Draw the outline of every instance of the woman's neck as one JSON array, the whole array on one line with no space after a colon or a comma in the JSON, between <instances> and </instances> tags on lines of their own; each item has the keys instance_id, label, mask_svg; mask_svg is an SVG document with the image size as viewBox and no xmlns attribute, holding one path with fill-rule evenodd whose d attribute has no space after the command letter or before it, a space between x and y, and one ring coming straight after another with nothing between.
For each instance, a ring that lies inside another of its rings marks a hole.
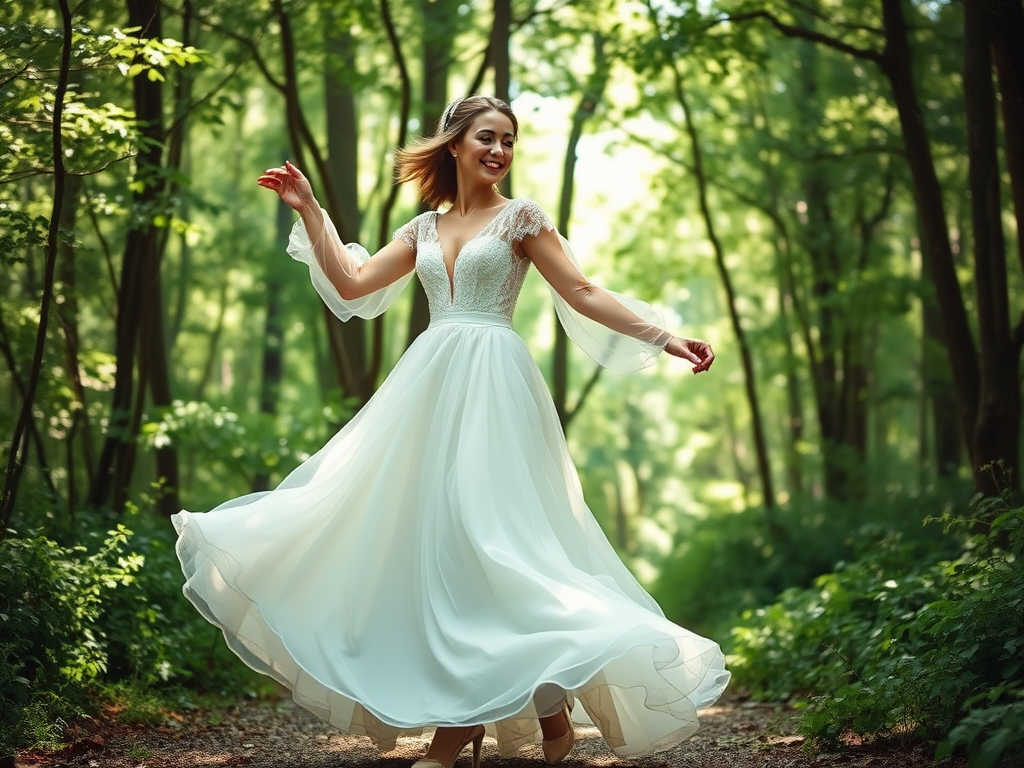
<instances>
[{"instance_id":1,"label":"woman's neck","mask_svg":"<svg viewBox=\"0 0 1024 768\"><path fill-rule=\"evenodd\" d=\"M488 187L478 191L467 191L459 190L451 207L451 212L462 218L466 217L478 211L498 207L505 203L505 198L492 188Z\"/></svg>"}]
</instances>

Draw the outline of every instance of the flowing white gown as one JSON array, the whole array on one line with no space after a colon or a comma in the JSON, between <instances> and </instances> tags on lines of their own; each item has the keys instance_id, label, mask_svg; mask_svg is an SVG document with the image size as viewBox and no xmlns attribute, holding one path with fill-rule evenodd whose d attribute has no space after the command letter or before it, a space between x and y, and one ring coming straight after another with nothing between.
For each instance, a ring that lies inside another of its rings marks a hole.
<instances>
[{"instance_id":1,"label":"flowing white gown","mask_svg":"<svg viewBox=\"0 0 1024 768\"><path fill-rule=\"evenodd\" d=\"M400 734L418 734L433 726L486 723L504 755L541 738L537 716L555 711L568 696L578 700L618 756L636 756L673 746L697 731L697 712L717 700L730 678L718 645L670 622L618 558L587 507L545 382L510 320L529 263L515 244L553 225L533 202L514 199L459 252L450 285L432 212L423 214L395 233L416 252L416 270L429 297L431 320L366 406L320 450L273 490L232 500L203 515L183 511L173 517L188 600L223 632L229 646L245 663L290 688L297 703L345 732L368 735L385 752ZM617 368L641 367L660 349L598 327L559 303L559 313L571 334L598 360ZM406 281L357 302L344 301L325 278L300 221L288 250L307 265L318 291L340 317L373 316L387 307ZM348 254L362 262L366 252L350 244Z\"/></svg>"}]
</instances>

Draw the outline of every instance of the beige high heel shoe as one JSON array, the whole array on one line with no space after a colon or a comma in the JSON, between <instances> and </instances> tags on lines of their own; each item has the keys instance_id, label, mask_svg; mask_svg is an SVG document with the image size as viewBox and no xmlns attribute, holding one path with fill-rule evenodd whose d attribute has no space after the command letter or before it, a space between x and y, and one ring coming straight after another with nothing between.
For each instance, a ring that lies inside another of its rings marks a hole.
<instances>
[{"instance_id":1,"label":"beige high heel shoe","mask_svg":"<svg viewBox=\"0 0 1024 768\"><path fill-rule=\"evenodd\" d=\"M571 718L571 704L566 703L561 711L565 718L567 727L567 732L558 738L550 740L543 740L542 748L546 763L553 766L558 764L570 753L573 748L575 740L574 727Z\"/></svg>"},{"instance_id":2,"label":"beige high heel shoe","mask_svg":"<svg viewBox=\"0 0 1024 768\"><path fill-rule=\"evenodd\" d=\"M480 763L482 742L485 732L483 725L477 725L470 728L461 744L448 757L446 762L431 758L425 758L415 763L411 768L452 768L463 749L472 742L473 748L473 768L479 768Z\"/></svg>"}]
</instances>

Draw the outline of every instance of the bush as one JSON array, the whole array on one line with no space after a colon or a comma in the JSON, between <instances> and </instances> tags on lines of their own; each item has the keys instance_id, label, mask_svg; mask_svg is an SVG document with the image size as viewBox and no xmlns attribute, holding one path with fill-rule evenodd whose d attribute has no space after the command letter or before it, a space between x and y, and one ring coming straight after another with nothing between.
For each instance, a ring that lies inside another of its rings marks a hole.
<instances>
[{"instance_id":1,"label":"bush","mask_svg":"<svg viewBox=\"0 0 1024 768\"><path fill-rule=\"evenodd\" d=\"M89 555L85 547L65 548L42 536L19 538L11 532L0 544L0 697L6 703L0 715L0 755L12 754L17 746L53 741L48 725L78 715L86 686L106 670L106 636L98 623L106 591L131 583L141 564L141 558L123 553L129 532L121 526L110 532L95 552Z\"/></svg>"},{"instance_id":2,"label":"bush","mask_svg":"<svg viewBox=\"0 0 1024 768\"><path fill-rule=\"evenodd\" d=\"M183 596L181 590L184 578L174 550L174 530L166 520L159 518L148 521L149 530L132 537L132 549L146 563L129 587L110 594L98 621L107 639L107 669L103 679L110 682L129 681L137 687L186 685L200 692L233 695L259 688L266 679L246 667L228 648L219 629L207 622ZM134 528L145 529L147 525L138 514L131 522Z\"/></svg>"},{"instance_id":3,"label":"bush","mask_svg":"<svg viewBox=\"0 0 1024 768\"><path fill-rule=\"evenodd\" d=\"M987 534L971 536L960 558L922 563L897 536L885 538L855 561L817 579L811 589L789 589L770 607L747 612L734 633L736 659L731 666L738 682L751 687L758 696L778 698L797 693L817 693L803 719L803 732L829 746L850 732L868 736L912 735L940 741L939 755L966 746L972 766L988 767L1003 756L1024 753L1024 662L1021 651L1024 647L1024 509L1011 509L997 499L975 503L976 518L965 521L971 528L987 527Z\"/></svg>"},{"instance_id":4,"label":"bush","mask_svg":"<svg viewBox=\"0 0 1024 768\"><path fill-rule=\"evenodd\" d=\"M679 534L680 543L664 564L651 592L670 618L703 634L725 639L741 613L773 602L786 588L810 586L816 577L834 571L838 562L850 561L898 533L902 558L955 557L963 541L943 534L936 526L924 526L923 520L945 506L947 512L967 508L969 497L957 488L945 489L943 496L898 496L870 503L844 503L831 500L809 500L776 508L770 518L764 509L749 509L739 512L719 512L685 522ZM944 500L962 495L961 504Z\"/></svg>"},{"instance_id":5,"label":"bush","mask_svg":"<svg viewBox=\"0 0 1024 768\"><path fill-rule=\"evenodd\" d=\"M94 700L113 697L130 708L140 701L154 713L160 708L153 702L165 695L183 699L171 686L186 683L200 692L233 695L258 689L264 679L244 666L223 643L219 630L206 622L181 595L182 574L173 549L173 530L162 520L153 534L135 537L122 525L95 540L93 551L84 546L65 547L42 535L19 536L13 531L0 544L0 702L0 757L13 754L17 748L59 745L64 724L82 715ZM86 529L91 522L85 514L78 522Z\"/></svg>"}]
</instances>

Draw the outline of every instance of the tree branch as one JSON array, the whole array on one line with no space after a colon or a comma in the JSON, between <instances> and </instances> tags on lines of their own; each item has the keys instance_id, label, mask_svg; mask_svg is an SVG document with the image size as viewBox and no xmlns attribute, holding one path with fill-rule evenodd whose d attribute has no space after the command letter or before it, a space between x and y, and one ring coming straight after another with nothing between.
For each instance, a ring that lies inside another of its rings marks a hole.
<instances>
[{"instance_id":1,"label":"tree branch","mask_svg":"<svg viewBox=\"0 0 1024 768\"><path fill-rule=\"evenodd\" d=\"M258 48L259 38L251 39L241 34L209 21L193 11L190 16L200 24L240 44L251 53L254 62L269 84L282 93L286 92L285 84L279 80L271 73Z\"/></svg>"},{"instance_id":2,"label":"tree branch","mask_svg":"<svg viewBox=\"0 0 1024 768\"><path fill-rule=\"evenodd\" d=\"M859 59L871 61L882 67L883 61L883 54L878 51L858 47L847 43L837 38L802 27L785 23L766 10L758 10L732 15L727 15L718 20L718 23L731 22L729 23L761 19L766 21L786 36L804 39L819 43Z\"/></svg>"},{"instance_id":3,"label":"tree branch","mask_svg":"<svg viewBox=\"0 0 1024 768\"><path fill-rule=\"evenodd\" d=\"M56 170L48 168L32 168L20 171L16 171L11 175L6 177L0 178L0 184L4 184L18 181L35 176L46 175L54 175ZM79 172L64 170L65 176L84 177L98 174L103 172L115 164L134 157L138 154L135 152L131 152L120 157L113 159L102 166L92 170Z\"/></svg>"},{"instance_id":4,"label":"tree branch","mask_svg":"<svg viewBox=\"0 0 1024 768\"><path fill-rule=\"evenodd\" d=\"M238 62L231 72L223 78L220 82L204 95L190 104L188 108L178 115L174 121L162 135L165 140L174 133L184 120L202 104L210 99L224 87L228 84L232 78L236 75L244 62Z\"/></svg>"},{"instance_id":5,"label":"tree branch","mask_svg":"<svg viewBox=\"0 0 1024 768\"><path fill-rule=\"evenodd\" d=\"M399 130L396 144L398 148L404 147L407 141L408 122L411 109L411 81L401 43L391 14L389 0L379 0L380 13L399 73L401 88L401 100L399 116ZM392 183L388 194L381 207L378 235L378 247L384 247L388 238L390 227L390 215L398 195L398 185Z\"/></svg>"},{"instance_id":6,"label":"tree branch","mask_svg":"<svg viewBox=\"0 0 1024 768\"><path fill-rule=\"evenodd\" d=\"M572 409L567 411L565 415L565 423L562 430L567 428L576 415L580 412L588 396L599 380L604 370L603 366L597 365L588 379L581 391Z\"/></svg>"},{"instance_id":7,"label":"tree branch","mask_svg":"<svg viewBox=\"0 0 1024 768\"><path fill-rule=\"evenodd\" d=\"M867 32L878 35L884 38L884 29L842 22L838 22L826 15L816 8L798 0L788 0L788 4L797 8L817 19L823 21L832 26L853 31L863 32Z\"/></svg>"},{"instance_id":8,"label":"tree branch","mask_svg":"<svg viewBox=\"0 0 1024 768\"><path fill-rule=\"evenodd\" d=\"M7 85L27 71L31 65L31 62L26 62L24 66L19 70L11 74L11 76L1 81L0 82L0 89L2 89Z\"/></svg>"}]
</instances>

